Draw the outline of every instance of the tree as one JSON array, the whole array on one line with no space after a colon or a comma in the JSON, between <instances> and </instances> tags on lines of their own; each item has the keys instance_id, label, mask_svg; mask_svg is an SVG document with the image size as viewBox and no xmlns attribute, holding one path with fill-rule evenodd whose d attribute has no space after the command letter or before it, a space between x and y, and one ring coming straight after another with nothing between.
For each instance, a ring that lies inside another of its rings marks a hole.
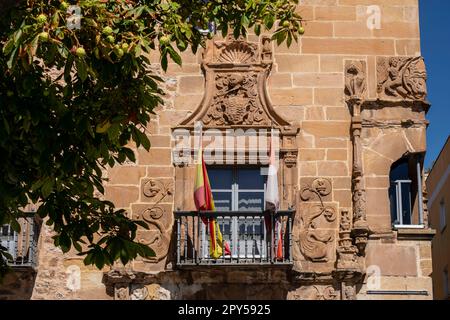
<instances>
[{"instance_id":1,"label":"tree","mask_svg":"<svg viewBox=\"0 0 450 320\"><path fill-rule=\"evenodd\" d=\"M298 1L290 0L210 0L81 0L74 2L81 13L81 20L68 13L73 9L68 2L57 0L7 0L0 22L0 128L0 224L10 224L17 232L19 228L17 221L24 213L23 208L29 203L39 203L38 215L55 231L54 244L66 252L73 247L85 257L84 262L101 268L118 260L125 264L139 255L147 257L153 254L151 249L134 241L138 226L145 228L147 224L129 219L125 211L115 209L114 204L98 197L103 193L102 169L136 159L133 150L127 147L129 140L149 150L150 142L144 131L156 105L163 103L164 92L160 89L161 78L154 72L148 57L154 49L160 52L162 69L166 70L169 58L181 65L180 52L188 49L195 53L213 33L203 31L212 25L225 36L230 32L236 37L245 35L251 27L258 36L262 30L275 29L272 36L279 44L286 40L288 47L303 31L301 17L294 12ZM0 248L0 267L5 267L8 256L4 248Z\"/></svg>"}]
</instances>

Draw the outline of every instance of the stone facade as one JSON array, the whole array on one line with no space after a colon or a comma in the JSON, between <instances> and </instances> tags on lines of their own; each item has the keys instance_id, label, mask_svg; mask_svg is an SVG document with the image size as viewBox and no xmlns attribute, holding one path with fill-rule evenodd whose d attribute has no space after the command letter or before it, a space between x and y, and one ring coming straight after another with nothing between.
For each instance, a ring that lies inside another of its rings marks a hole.
<instances>
[{"instance_id":1,"label":"stone facade","mask_svg":"<svg viewBox=\"0 0 450 320\"><path fill-rule=\"evenodd\" d=\"M306 34L289 48L272 43L268 37L249 34L246 39L216 38L209 42L207 48L196 55L182 53L183 67L171 63L165 76L165 105L158 108L148 127L151 144L150 152L137 148L137 163L114 168L107 171L106 197L128 211L131 217L149 222L150 229L139 232L138 241L149 245L157 254L152 260L139 259L128 265L100 271L82 266L81 258L70 254L64 256L48 244L49 231L43 232L37 278L32 299L300 299L432 299L431 264L431 231L426 223L423 229L393 229L388 192L390 167L405 154L423 154L426 150L426 115L429 105L426 99L426 74L424 62L421 58L417 0L302 0L298 9L305 20ZM224 130L231 128L276 128L280 130L280 167L279 174L281 209L295 208L292 237L293 264L288 266L206 267L178 268L175 257L176 247L174 210L193 210L194 165L174 164L172 132L178 128L192 131L196 121L202 121L206 127ZM67 268L80 268L81 286L77 289L69 290L66 284L72 277ZM369 22L376 18L379 12L380 26L370 27ZM157 65L160 58L155 55L150 58Z\"/></svg>"}]
</instances>

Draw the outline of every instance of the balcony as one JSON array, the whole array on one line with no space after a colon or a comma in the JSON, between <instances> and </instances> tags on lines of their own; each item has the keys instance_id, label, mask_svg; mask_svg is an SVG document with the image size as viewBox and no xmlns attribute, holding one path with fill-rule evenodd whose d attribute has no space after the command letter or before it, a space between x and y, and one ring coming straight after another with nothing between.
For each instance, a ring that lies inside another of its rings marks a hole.
<instances>
[{"instance_id":1,"label":"balcony","mask_svg":"<svg viewBox=\"0 0 450 320\"><path fill-rule=\"evenodd\" d=\"M279 211L274 216L260 211L237 211L215 212L175 211L177 239L177 263L178 267L209 265L233 266L252 265L291 265L293 261L291 252L292 246L292 231L294 211ZM211 258L209 254L209 238L208 229L203 221L212 218L217 219L223 238L224 246L226 242L231 252L216 259ZM274 229L275 221L281 222L282 230L282 256L275 256L276 243L278 243L278 236Z\"/></svg>"},{"instance_id":2,"label":"balcony","mask_svg":"<svg viewBox=\"0 0 450 320\"><path fill-rule=\"evenodd\" d=\"M37 264L37 246L39 234L39 225L36 221L33 213L33 216L24 217L18 220L18 221L22 230L18 233L13 230L10 225L6 225L0 226L0 245L3 246L12 257L12 259L8 261L8 265L13 268L28 267L35 268Z\"/></svg>"}]
</instances>

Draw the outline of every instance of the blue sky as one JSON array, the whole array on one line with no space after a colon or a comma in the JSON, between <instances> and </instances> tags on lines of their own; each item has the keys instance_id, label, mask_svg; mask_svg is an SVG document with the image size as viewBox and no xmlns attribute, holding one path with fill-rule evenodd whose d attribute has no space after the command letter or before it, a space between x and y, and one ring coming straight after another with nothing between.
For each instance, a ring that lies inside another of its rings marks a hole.
<instances>
[{"instance_id":1,"label":"blue sky","mask_svg":"<svg viewBox=\"0 0 450 320\"><path fill-rule=\"evenodd\" d=\"M446 140L450 132L450 25L450 0L419 0L420 8L421 48L422 54L425 59L428 75L428 99L432 105L427 117L430 122L427 134L427 155L425 161L425 168L430 168L438 155Z\"/></svg>"}]
</instances>

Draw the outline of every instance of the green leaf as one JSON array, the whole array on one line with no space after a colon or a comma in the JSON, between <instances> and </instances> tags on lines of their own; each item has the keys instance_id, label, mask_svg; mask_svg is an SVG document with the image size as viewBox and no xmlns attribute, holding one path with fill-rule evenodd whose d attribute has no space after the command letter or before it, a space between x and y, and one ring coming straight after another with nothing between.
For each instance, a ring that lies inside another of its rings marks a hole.
<instances>
[{"instance_id":1,"label":"green leaf","mask_svg":"<svg viewBox=\"0 0 450 320\"><path fill-rule=\"evenodd\" d=\"M180 55L170 46L168 47L168 51L170 55L170 56L174 62L181 66L182 65L182 61Z\"/></svg>"},{"instance_id":2,"label":"green leaf","mask_svg":"<svg viewBox=\"0 0 450 320\"><path fill-rule=\"evenodd\" d=\"M167 51L163 53L161 57L161 66L164 71L167 71L168 63L167 55Z\"/></svg>"},{"instance_id":3,"label":"green leaf","mask_svg":"<svg viewBox=\"0 0 450 320\"><path fill-rule=\"evenodd\" d=\"M43 198L45 199L50 195L53 190L54 182L51 178L47 178L43 184L41 188L41 193Z\"/></svg>"},{"instance_id":4,"label":"green leaf","mask_svg":"<svg viewBox=\"0 0 450 320\"><path fill-rule=\"evenodd\" d=\"M88 73L87 72L87 67L86 63L84 59L76 59L76 63L77 73L81 81L84 82L87 78Z\"/></svg>"}]
</instances>

